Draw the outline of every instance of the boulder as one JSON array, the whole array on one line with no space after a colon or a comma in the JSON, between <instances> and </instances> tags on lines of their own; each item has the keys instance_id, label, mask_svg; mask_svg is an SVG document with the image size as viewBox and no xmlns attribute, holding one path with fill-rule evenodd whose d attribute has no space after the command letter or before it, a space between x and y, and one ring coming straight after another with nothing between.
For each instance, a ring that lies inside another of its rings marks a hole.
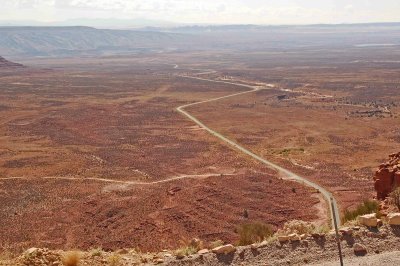
<instances>
[{"instance_id":1,"label":"boulder","mask_svg":"<svg viewBox=\"0 0 400 266\"><path fill-rule=\"evenodd\" d=\"M28 249L25 251L26 256L27 255L31 255L37 253L37 251L40 249L33 247Z\"/></svg>"},{"instance_id":2,"label":"boulder","mask_svg":"<svg viewBox=\"0 0 400 266\"><path fill-rule=\"evenodd\" d=\"M376 227L378 224L378 220L375 213L371 214L370 214L359 216L358 219L359 223L366 226L371 227Z\"/></svg>"},{"instance_id":3,"label":"boulder","mask_svg":"<svg viewBox=\"0 0 400 266\"><path fill-rule=\"evenodd\" d=\"M387 216L389 225L400 225L400 213L389 213Z\"/></svg>"},{"instance_id":4,"label":"boulder","mask_svg":"<svg viewBox=\"0 0 400 266\"><path fill-rule=\"evenodd\" d=\"M367 253L367 249L364 245L357 243L356 242L353 246L354 253L357 254L365 254Z\"/></svg>"},{"instance_id":5,"label":"boulder","mask_svg":"<svg viewBox=\"0 0 400 266\"><path fill-rule=\"evenodd\" d=\"M212 252L216 253L217 254L228 254L236 251L236 249L232 244L228 244L226 245L220 246L213 249L212 248Z\"/></svg>"},{"instance_id":6,"label":"boulder","mask_svg":"<svg viewBox=\"0 0 400 266\"><path fill-rule=\"evenodd\" d=\"M202 249L198 251L199 256L200 255L203 255L209 253L209 250L207 249Z\"/></svg>"}]
</instances>

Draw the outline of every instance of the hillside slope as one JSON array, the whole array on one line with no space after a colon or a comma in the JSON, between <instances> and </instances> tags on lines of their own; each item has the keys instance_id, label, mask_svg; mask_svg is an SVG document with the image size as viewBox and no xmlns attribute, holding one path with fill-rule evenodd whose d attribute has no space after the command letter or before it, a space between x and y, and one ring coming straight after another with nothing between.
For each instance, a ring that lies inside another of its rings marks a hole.
<instances>
[{"instance_id":1,"label":"hillside slope","mask_svg":"<svg viewBox=\"0 0 400 266\"><path fill-rule=\"evenodd\" d=\"M103 54L109 52L116 53L120 51L139 52L148 50L167 49L173 49L186 39L185 35L173 33L145 32L121 30L103 30L87 27L0 27L0 54L15 56L27 55L32 56L57 56L81 54Z\"/></svg>"},{"instance_id":2,"label":"hillside slope","mask_svg":"<svg viewBox=\"0 0 400 266\"><path fill-rule=\"evenodd\" d=\"M0 56L0 69L9 68L19 68L24 66L21 64L16 63L9 61L4 58Z\"/></svg>"}]
</instances>

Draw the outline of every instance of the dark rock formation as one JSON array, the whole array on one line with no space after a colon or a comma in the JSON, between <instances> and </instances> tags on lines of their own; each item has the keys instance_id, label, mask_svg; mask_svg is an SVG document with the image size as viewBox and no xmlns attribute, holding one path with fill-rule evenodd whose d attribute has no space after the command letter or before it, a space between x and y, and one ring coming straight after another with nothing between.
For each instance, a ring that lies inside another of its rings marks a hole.
<instances>
[{"instance_id":1,"label":"dark rock formation","mask_svg":"<svg viewBox=\"0 0 400 266\"><path fill-rule=\"evenodd\" d=\"M11 62L0 56L0 69L3 68L20 68L24 66L21 64L16 63L12 62Z\"/></svg>"}]
</instances>

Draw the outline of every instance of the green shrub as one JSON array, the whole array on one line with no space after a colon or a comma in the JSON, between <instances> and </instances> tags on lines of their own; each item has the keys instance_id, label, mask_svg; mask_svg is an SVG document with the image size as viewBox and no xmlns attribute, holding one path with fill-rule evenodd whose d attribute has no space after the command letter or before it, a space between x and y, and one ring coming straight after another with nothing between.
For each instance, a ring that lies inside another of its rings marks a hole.
<instances>
[{"instance_id":1,"label":"green shrub","mask_svg":"<svg viewBox=\"0 0 400 266\"><path fill-rule=\"evenodd\" d=\"M238 231L240 239L238 244L243 246L244 245L249 245L254 243L263 241L264 240L273 235L273 231L271 226L268 224L263 223L259 222L254 222L256 223L250 223L239 226Z\"/></svg>"},{"instance_id":2,"label":"green shrub","mask_svg":"<svg viewBox=\"0 0 400 266\"><path fill-rule=\"evenodd\" d=\"M363 204L358 205L356 209L354 210L350 210L346 209L343 216L342 220L343 224L349 221L355 220L358 216L372 213L376 213L379 214L378 209L379 205L377 201L371 200L364 200Z\"/></svg>"}]
</instances>

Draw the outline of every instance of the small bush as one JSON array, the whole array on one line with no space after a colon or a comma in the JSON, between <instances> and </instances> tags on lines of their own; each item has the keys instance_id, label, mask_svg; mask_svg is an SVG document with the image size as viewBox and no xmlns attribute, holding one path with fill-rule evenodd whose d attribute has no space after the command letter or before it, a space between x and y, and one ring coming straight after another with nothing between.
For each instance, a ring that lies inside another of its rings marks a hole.
<instances>
[{"instance_id":1,"label":"small bush","mask_svg":"<svg viewBox=\"0 0 400 266\"><path fill-rule=\"evenodd\" d=\"M343 224L349 221L355 220L358 216L373 213L377 213L379 217L378 209L379 205L377 201L371 200L364 200L363 204L358 205L356 209L351 211L347 209L345 211L342 220Z\"/></svg>"},{"instance_id":2,"label":"small bush","mask_svg":"<svg viewBox=\"0 0 400 266\"><path fill-rule=\"evenodd\" d=\"M390 195L390 202L396 206L399 210L400 212L400 187L398 187L398 188L391 192Z\"/></svg>"},{"instance_id":3,"label":"small bush","mask_svg":"<svg viewBox=\"0 0 400 266\"><path fill-rule=\"evenodd\" d=\"M244 245L249 245L258 242L260 242L268 238L273 235L273 231L271 226L260 222L255 222L257 223L250 223L241 225L238 229L238 232L240 237L239 242L238 244L243 246Z\"/></svg>"},{"instance_id":4,"label":"small bush","mask_svg":"<svg viewBox=\"0 0 400 266\"><path fill-rule=\"evenodd\" d=\"M64 253L61 260L64 266L78 266L80 262L81 256L80 252L76 251L70 251Z\"/></svg>"}]
</instances>

